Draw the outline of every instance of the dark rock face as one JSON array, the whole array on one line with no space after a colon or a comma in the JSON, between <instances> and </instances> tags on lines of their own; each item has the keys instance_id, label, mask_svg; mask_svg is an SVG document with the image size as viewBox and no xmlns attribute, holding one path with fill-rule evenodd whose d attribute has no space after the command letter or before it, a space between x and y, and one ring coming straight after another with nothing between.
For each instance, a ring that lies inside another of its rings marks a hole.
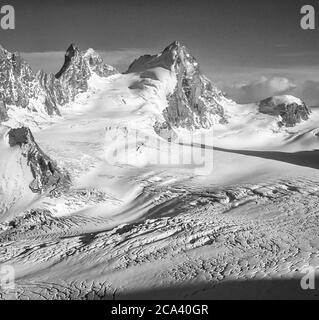
<instances>
[{"instance_id":1,"label":"dark rock face","mask_svg":"<svg viewBox=\"0 0 319 320\"><path fill-rule=\"evenodd\" d=\"M102 77L106 77L119 73L116 69L110 66L103 63L103 61L97 53L93 49L89 49L86 51L81 52L76 46L72 45L67 49L65 57L65 61L60 71L54 76L58 79L63 91L65 92L64 99L70 101L74 100L75 96L79 93L88 91L88 81L93 74L94 73Z\"/></svg>"},{"instance_id":2,"label":"dark rock face","mask_svg":"<svg viewBox=\"0 0 319 320\"><path fill-rule=\"evenodd\" d=\"M34 180L29 185L30 189L35 193L40 193L49 192L51 195L56 196L60 194L64 190L68 189L71 183L70 177L67 172L57 166L58 165L43 152L35 141L30 129L25 127L11 129L8 133L8 140L10 147L15 147L17 146L21 148L22 154L27 159L27 164L30 168Z\"/></svg>"},{"instance_id":3,"label":"dark rock face","mask_svg":"<svg viewBox=\"0 0 319 320\"><path fill-rule=\"evenodd\" d=\"M18 145L20 147L22 147L22 145L26 144L29 142L33 144L35 143L33 136L31 132L28 128L24 127L20 128L14 129L12 129L9 131L8 136L9 139L8 140L10 147L14 147Z\"/></svg>"},{"instance_id":4,"label":"dark rock face","mask_svg":"<svg viewBox=\"0 0 319 320\"><path fill-rule=\"evenodd\" d=\"M69 102L73 101L77 93L88 91L88 81L93 72L102 77L106 77L118 73L116 69L103 63L102 59L92 49L82 52L72 44L68 49L65 58L65 62L62 68L56 76L40 71L35 74L27 63L23 60L19 54L8 52L0 46L0 100L6 105L12 105L23 108L28 108L30 111L37 112L43 109L49 115L60 115L59 107ZM1 116L0 121L4 121Z\"/></svg>"},{"instance_id":5,"label":"dark rock face","mask_svg":"<svg viewBox=\"0 0 319 320\"><path fill-rule=\"evenodd\" d=\"M0 122L8 120L8 116L6 107L4 103L0 101Z\"/></svg>"},{"instance_id":6,"label":"dark rock face","mask_svg":"<svg viewBox=\"0 0 319 320\"><path fill-rule=\"evenodd\" d=\"M62 75L62 74L66 72L66 71L69 67L71 64L72 58L75 56L77 48L76 49L72 43L67 50L65 56L65 60L63 65L61 69L55 76L58 80Z\"/></svg>"},{"instance_id":7,"label":"dark rock face","mask_svg":"<svg viewBox=\"0 0 319 320\"><path fill-rule=\"evenodd\" d=\"M154 125L154 130L157 135L161 136L161 137L169 142L172 142L178 138L178 136L176 132L174 130L169 123L165 122L161 123L157 121Z\"/></svg>"},{"instance_id":8,"label":"dark rock face","mask_svg":"<svg viewBox=\"0 0 319 320\"><path fill-rule=\"evenodd\" d=\"M184 46L177 42L175 42L170 45L160 54L152 56L148 55L143 56L133 62L129 67L127 73L136 72L141 72L156 67L161 67L175 72L177 81L175 89L173 93L167 97L168 101L168 106L164 113L165 120L174 127L184 127L190 129L209 128L215 123L223 123L227 122L221 102L224 97L223 93L218 89L201 73L199 65L195 59Z\"/></svg>"},{"instance_id":9,"label":"dark rock face","mask_svg":"<svg viewBox=\"0 0 319 320\"><path fill-rule=\"evenodd\" d=\"M275 116L280 116L282 120L277 123L281 126L289 127L293 127L297 124L304 120L308 120L311 112L304 102L297 98L290 96L279 96L275 97L271 97L263 100L259 103L259 112Z\"/></svg>"}]
</instances>

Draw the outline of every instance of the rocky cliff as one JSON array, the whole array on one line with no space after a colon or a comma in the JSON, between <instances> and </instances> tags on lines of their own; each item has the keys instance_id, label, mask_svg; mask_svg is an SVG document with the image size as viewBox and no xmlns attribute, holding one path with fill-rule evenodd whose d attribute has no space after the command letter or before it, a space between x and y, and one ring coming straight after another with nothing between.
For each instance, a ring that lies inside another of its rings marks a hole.
<instances>
[{"instance_id":1,"label":"rocky cliff","mask_svg":"<svg viewBox=\"0 0 319 320\"><path fill-rule=\"evenodd\" d=\"M19 147L23 156L24 156L30 169L34 179L29 186L32 192L41 194L48 191L52 195L57 195L62 191L66 189L70 186L71 182L70 178L67 172L60 168L58 166L52 159L43 152L35 141L30 129L26 127L19 128L11 129L7 134L8 142L11 148Z\"/></svg>"},{"instance_id":2,"label":"rocky cliff","mask_svg":"<svg viewBox=\"0 0 319 320\"><path fill-rule=\"evenodd\" d=\"M223 123L227 121L221 101L224 99L223 93L211 83L209 79L202 74L198 63L194 57L190 54L186 47L175 41L167 47L159 55L145 55L135 60L128 68L127 73L136 72L140 72L153 68L160 67L174 72L176 77L176 83L175 90L167 96L168 106L164 111L164 117L169 124L174 127L184 127L190 129L209 128L215 123L219 122Z\"/></svg>"},{"instance_id":3,"label":"rocky cliff","mask_svg":"<svg viewBox=\"0 0 319 320\"><path fill-rule=\"evenodd\" d=\"M278 124L281 126L292 127L299 123L303 120L308 120L311 111L302 100L293 96L287 95L282 96L278 96L270 97L259 102L259 112L271 115L280 117Z\"/></svg>"},{"instance_id":4,"label":"rocky cliff","mask_svg":"<svg viewBox=\"0 0 319 320\"><path fill-rule=\"evenodd\" d=\"M107 77L119 73L116 69L104 63L100 56L92 49L88 49L87 51L82 51L72 44L71 44L67 50L64 63L61 69L55 76L58 81L60 91L64 92L63 96L64 102L72 101L77 94L81 92L86 92L88 89L88 81L94 73L101 77Z\"/></svg>"}]
</instances>

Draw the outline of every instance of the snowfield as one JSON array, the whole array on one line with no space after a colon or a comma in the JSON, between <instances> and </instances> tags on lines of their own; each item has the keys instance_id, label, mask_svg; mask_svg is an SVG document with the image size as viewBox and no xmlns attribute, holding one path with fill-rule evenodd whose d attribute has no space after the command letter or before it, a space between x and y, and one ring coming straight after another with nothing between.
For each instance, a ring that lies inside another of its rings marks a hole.
<instances>
[{"instance_id":1,"label":"snowfield","mask_svg":"<svg viewBox=\"0 0 319 320\"><path fill-rule=\"evenodd\" d=\"M317 298L317 291L303 291L300 286L301 270L310 265L319 267L319 190L318 135L319 112L314 110L309 119L291 128L278 127L279 117L260 113L256 104L240 105L226 99L221 100L228 121L190 133L184 128L175 128L181 143L168 142L154 132L154 122L163 120L163 111L167 106L167 97L176 87L176 75L165 68L150 64L149 68L103 78L95 75L90 78L88 91L79 95L61 110L62 117L51 117L49 121L41 121L18 109L11 108L12 118L1 128L0 159L0 263L12 265L15 269L16 289L14 293L0 290L1 299L115 299L138 298L154 299L163 298L191 299L210 298ZM71 175L72 187L58 197L32 193L28 185L33 179L25 158L18 147L10 148L6 140L6 133L10 127L17 127L22 124L29 125L40 148ZM208 171L199 175L194 165L185 165L178 156L182 146L183 154L205 151ZM203 133L206 141L195 140ZM161 162L166 156L172 163Z\"/></svg>"}]
</instances>

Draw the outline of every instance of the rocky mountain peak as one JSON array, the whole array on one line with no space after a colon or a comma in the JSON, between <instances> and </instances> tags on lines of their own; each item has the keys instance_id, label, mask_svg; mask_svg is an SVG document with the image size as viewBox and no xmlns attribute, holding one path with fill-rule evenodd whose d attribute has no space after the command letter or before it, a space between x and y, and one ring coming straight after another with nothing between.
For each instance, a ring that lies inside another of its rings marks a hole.
<instances>
[{"instance_id":1,"label":"rocky mountain peak","mask_svg":"<svg viewBox=\"0 0 319 320\"><path fill-rule=\"evenodd\" d=\"M107 77L115 74L119 72L116 69L104 63L102 59L93 49L89 49L86 51L82 51L75 45L71 44L67 50L65 56L65 60L63 65L59 72L54 76L59 80L62 87L66 89L67 93L68 101L72 101L78 93L85 92L88 90L88 81L94 73L101 77Z\"/></svg>"},{"instance_id":2,"label":"rocky mountain peak","mask_svg":"<svg viewBox=\"0 0 319 320\"><path fill-rule=\"evenodd\" d=\"M58 79L59 79L66 71L70 66L72 62L72 59L80 53L80 50L73 44L71 44L66 51L65 56L65 60L63 65L59 72L54 76Z\"/></svg>"},{"instance_id":3,"label":"rocky mountain peak","mask_svg":"<svg viewBox=\"0 0 319 320\"><path fill-rule=\"evenodd\" d=\"M60 115L59 107L74 100L77 94L88 90L88 81L93 74L103 77L107 77L117 73L116 69L108 65L104 64L100 56L92 49L83 52L75 45L71 44L66 51L64 64L60 70L56 75L46 73L42 71L34 73L31 68L18 53L10 53L1 46L0 51L0 122L8 120L8 109L17 107L27 109L31 112L44 113L48 115Z\"/></svg>"},{"instance_id":4,"label":"rocky mountain peak","mask_svg":"<svg viewBox=\"0 0 319 320\"><path fill-rule=\"evenodd\" d=\"M214 123L227 122L222 105L222 101L224 97L223 93L211 83L209 79L202 74L198 63L195 58L191 55L187 48L177 41L174 41L160 53L156 55L144 55L134 61L129 67L126 73L134 73L143 72L149 69L161 67L175 73L176 79L175 91L167 95L168 106L164 111L164 117L167 123L173 127L184 127L191 130L201 128L210 128Z\"/></svg>"},{"instance_id":5,"label":"rocky mountain peak","mask_svg":"<svg viewBox=\"0 0 319 320\"><path fill-rule=\"evenodd\" d=\"M293 96L289 95L283 95L281 96L275 96L267 98L259 102L258 106L261 113L267 114L280 117L280 121L277 123L281 126L292 127L299 123L303 120L308 120L311 111L302 100Z\"/></svg>"},{"instance_id":6,"label":"rocky mountain peak","mask_svg":"<svg viewBox=\"0 0 319 320\"><path fill-rule=\"evenodd\" d=\"M97 52L90 48L85 51L81 51L78 47L73 44L71 44L66 51L64 64L60 70L55 76L59 80L62 76L68 78L75 73L77 73L77 78L81 78L81 77L86 79L94 73L98 74L100 76L105 77L119 72L116 69L108 65L104 64L102 59Z\"/></svg>"}]
</instances>

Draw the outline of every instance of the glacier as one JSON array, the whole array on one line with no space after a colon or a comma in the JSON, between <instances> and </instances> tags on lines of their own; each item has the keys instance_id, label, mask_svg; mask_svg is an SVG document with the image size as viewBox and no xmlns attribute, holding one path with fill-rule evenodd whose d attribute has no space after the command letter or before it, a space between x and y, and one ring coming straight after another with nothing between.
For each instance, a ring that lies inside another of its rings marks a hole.
<instances>
[{"instance_id":1,"label":"glacier","mask_svg":"<svg viewBox=\"0 0 319 320\"><path fill-rule=\"evenodd\" d=\"M253 104L241 105L227 98L202 72L199 64L184 45L175 41L157 55L146 55L136 59L123 74L105 63L92 48L83 52L73 44L67 50L63 66L56 74L34 73L22 58L1 48L0 55L0 118L0 264L14 266L17 287L13 293L0 291L0 299L81 299L172 298L176 299L262 297L276 293L304 297L298 284L303 268L309 265L319 265L318 199L318 110L311 110L298 98L289 96L273 97ZM188 155L194 152L205 153L206 166L210 169L199 175L194 163L184 163L181 154ZM276 280L293 280L294 287L283 286L279 293ZM259 283L264 283L266 290L257 290ZM168 158L173 162L162 161Z\"/></svg>"}]
</instances>

